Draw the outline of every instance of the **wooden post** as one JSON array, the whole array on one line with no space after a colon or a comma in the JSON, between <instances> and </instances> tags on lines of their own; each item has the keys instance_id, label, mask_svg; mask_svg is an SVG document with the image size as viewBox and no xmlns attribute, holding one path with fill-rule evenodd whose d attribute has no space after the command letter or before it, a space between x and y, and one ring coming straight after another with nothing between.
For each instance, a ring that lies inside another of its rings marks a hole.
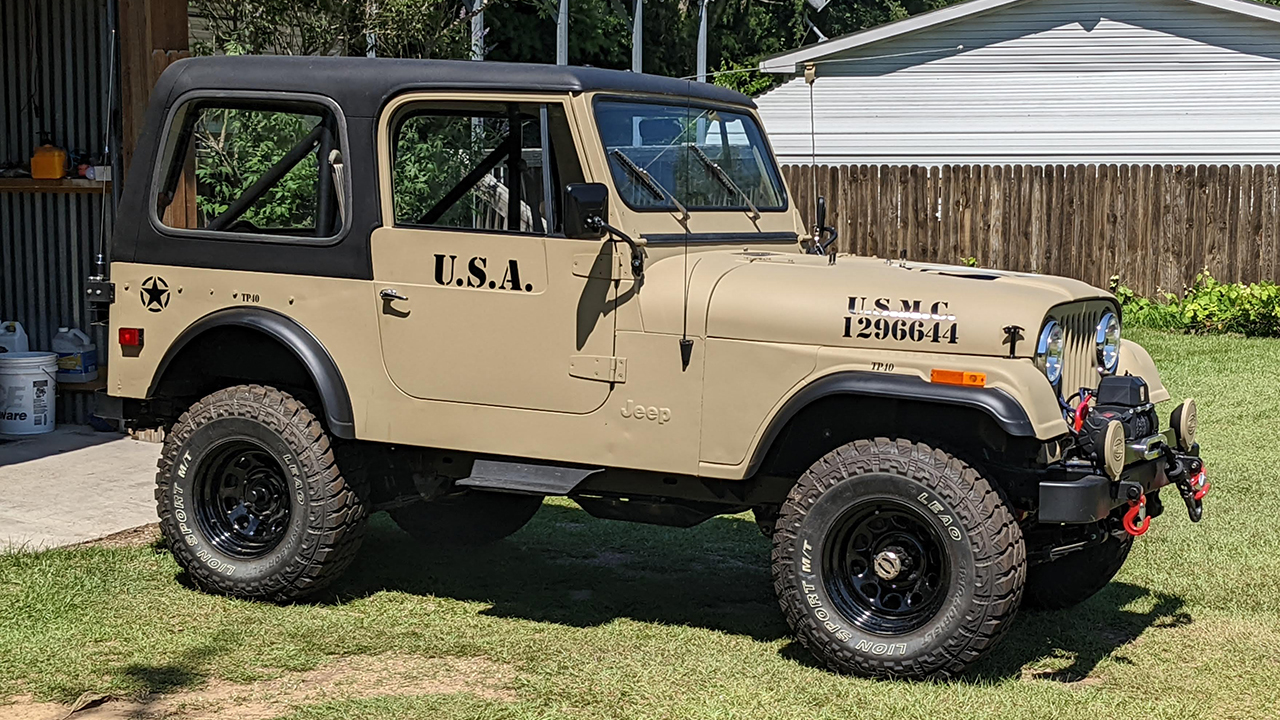
<instances>
[{"instance_id":1,"label":"wooden post","mask_svg":"<svg viewBox=\"0 0 1280 720\"><path fill-rule=\"evenodd\" d=\"M122 166L127 174L139 134L142 128L152 88L164 68L178 59L189 56L188 31L188 0L119 0L119 32L121 92Z\"/></svg>"}]
</instances>

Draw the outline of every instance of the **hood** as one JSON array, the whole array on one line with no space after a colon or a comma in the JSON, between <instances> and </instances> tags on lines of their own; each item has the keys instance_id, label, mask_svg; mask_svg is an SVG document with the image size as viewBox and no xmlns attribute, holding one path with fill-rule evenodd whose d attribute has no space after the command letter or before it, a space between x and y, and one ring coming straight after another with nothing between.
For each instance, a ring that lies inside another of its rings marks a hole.
<instances>
[{"instance_id":1,"label":"hood","mask_svg":"<svg viewBox=\"0 0 1280 720\"><path fill-rule=\"evenodd\" d=\"M706 310L706 336L728 339L906 351L997 356L1009 356L1004 327L1021 326L1023 339L1017 346L1018 357L1029 357L1046 314L1053 307L1075 301L1114 297L1085 283L1064 278L945 265L842 256L832 266L826 257L785 253L737 251L702 255L691 279L690 311ZM679 294L641 292L645 318L670 313L650 313L650 299L660 303L681 302ZM677 263L659 262L652 267L657 275L681 271Z\"/></svg>"}]
</instances>

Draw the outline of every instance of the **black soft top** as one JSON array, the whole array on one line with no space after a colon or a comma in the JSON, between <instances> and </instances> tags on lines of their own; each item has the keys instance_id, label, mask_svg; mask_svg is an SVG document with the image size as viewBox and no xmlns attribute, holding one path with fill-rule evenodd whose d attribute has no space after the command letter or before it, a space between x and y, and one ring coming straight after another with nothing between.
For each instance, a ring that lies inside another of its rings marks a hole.
<instances>
[{"instance_id":1,"label":"black soft top","mask_svg":"<svg viewBox=\"0 0 1280 720\"><path fill-rule=\"evenodd\" d=\"M753 101L741 93L714 85L660 76L605 69L554 65L443 60L425 60L346 57L286 56L220 56L184 59L172 64L157 82L157 96L172 100L190 90L237 90L307 92L330 96L348 116L373 117L391 96L410 90L494 90L569 93L608 91L661 95L756 107Z\"/></svg>"}]
</instances>

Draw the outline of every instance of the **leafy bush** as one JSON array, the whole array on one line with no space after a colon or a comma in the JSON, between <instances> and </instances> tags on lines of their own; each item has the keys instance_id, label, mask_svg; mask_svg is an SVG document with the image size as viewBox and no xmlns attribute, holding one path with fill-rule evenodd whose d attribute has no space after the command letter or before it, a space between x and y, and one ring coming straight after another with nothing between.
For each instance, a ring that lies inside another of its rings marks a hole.
<instances>
[{"instance_id":1,"label":"leafy bush","mask_svg":"<svg viewBox=\"0 0 1280 720\"><path fill-rule=\"evenodd\" d=\"M1115 292L1122 305L1126 325L1201 334L1235 333L1247 336L1280 337L1280 287L1271 282L1251 284L1219 282L1206 271L1198 275L1194 283L1182 297L1169 293L1156 300L1139 297L1129 288L1118 285L1118 278L1113 283Z\"/></svg>"},{"instance_id":2,"label":"leafy bush","mask_svg":"<svg viewBox=\"0 0 1280 720\"><path fill-rule=\"evenodd\" d=\"M195 174L197 179L196 200L200 215L199 227L203 227L223 212L279 160L307 136L319 121L319 117L292 113L222 108L203 109L195 130L196 138ZM305 157L240 218L261 229L314 228L318 170L317 157L313 152Z\"/></svg>"}]
</instances>

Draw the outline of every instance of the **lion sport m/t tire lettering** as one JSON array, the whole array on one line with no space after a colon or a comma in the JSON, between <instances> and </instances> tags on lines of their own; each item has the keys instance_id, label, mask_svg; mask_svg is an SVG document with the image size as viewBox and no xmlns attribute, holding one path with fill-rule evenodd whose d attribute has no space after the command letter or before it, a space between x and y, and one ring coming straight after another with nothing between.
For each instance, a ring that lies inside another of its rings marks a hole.
<instances>
[{"instance_id":1,"label":"lion sport m/t tire lettering","mask_svg":"<svg viewBox=\"0 0 1280 720\"><path fill-rule=\"evenodd\" d=\"M772 571L780 604L800 643L832 670L874 677L940 678L956 675L977 659L1002 636L1018 607L1025 578L1025 548L1020 529L992 486L964 463L942 451L908 441L881 438L851 442L823 456L799 479L783 505L773 538Z\"/></svg>"},{"instance_id":2,"label":"lion sport m/t tire lettering","mask_svg":"<svg viewBox=\"0 0 1280 720\"><path fill-rule=\"evenodd\" d=\"M249 385L220 390L191 405L167 436L158 468L156 496L161 529L176 560L202 590L228 595L284 602L301 599L326 587L351 563L362 539L367 513L364 499L340 474L328 437L314 415L290 394L268 387Z\"/></svg>"}]
</instances>

